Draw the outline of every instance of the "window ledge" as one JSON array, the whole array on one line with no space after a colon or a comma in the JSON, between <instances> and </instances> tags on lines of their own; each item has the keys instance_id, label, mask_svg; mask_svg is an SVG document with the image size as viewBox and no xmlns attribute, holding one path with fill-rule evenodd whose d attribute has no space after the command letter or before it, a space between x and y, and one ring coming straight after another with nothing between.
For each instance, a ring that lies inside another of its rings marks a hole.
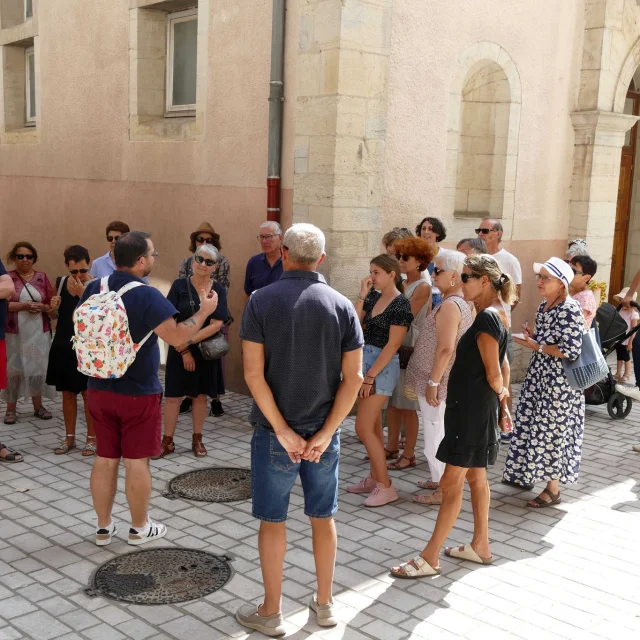
<instances>
[{"instance_id":1,"label":"window ledge","mask_svg":"<svg viewBox=\"0 0 640 640\"><path fill-rule=\"evenodd\" d=\"M477 219L481 220L489 217L497 219L501 219L503 215L492 214L488 211L454 211L454 218L469 219Z\"/></svg>"},{"instance_id":2,"label":"window ledge","mask_svg":"<svg viewBox=\"0 0 640 640\"><path fill-rule=\"evenodd\" d=\"M30 18L26 21L10 27L4 28L0 31L0 45L23 45L27 46L26 42L33 41L34 37L38 35L38 29L37 20L34 18Z\"/></svg>"},{"instance_id":3,"label":"window ledge","mask_svg":"<svg viewBox=\"0 0 640 640\"><path fill-rule=\"evenodd\" d=\"M40 142L40 133L36 126L30 126L22 128L5 130L1 137L1 144L36 144Z\"/></svg>"},{"instance_id":4,"label":"window ledge","mask_svg":"<svg viewBox=\"0 0 640 640\"><path fill-rule=\"evenodd\" d=\"M188 116L186 117L173 117L169 118L161 117L133 117L131 120L131 140L138 141L196 141L202 139L203 131L198 118L194 116Z\"/></svg>"}]
</instances>

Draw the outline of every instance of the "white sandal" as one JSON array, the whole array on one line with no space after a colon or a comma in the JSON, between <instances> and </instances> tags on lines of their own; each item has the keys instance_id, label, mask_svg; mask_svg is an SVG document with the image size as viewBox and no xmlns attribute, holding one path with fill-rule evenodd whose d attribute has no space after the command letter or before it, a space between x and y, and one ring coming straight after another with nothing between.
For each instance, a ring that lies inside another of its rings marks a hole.
<instances>
[{"instance_id":1,"label":"white sandal","mask_svg":"<svg viewBox=\"0 0 640 640\"><path fill-rule=\"evenodd\" d=\"M484 565L491 565L493 561L493 557L485 558L481 558L469 544L462 546L445 548L444 552L446 556L460 559Z\"/></svg>"},{"instance_id":2,"label":"white sandal","mask_svg":"<svg viewBox=\"0 0 640 640\"><path fill-rule=\"evenodd\" d=\"M403 563L396 567L393 567L390 571L393 576L404 579L413 579L440 575L440 568L434 568L429 564L420 556L417 556L410 561Z\"/></svg>"}]
</instances>

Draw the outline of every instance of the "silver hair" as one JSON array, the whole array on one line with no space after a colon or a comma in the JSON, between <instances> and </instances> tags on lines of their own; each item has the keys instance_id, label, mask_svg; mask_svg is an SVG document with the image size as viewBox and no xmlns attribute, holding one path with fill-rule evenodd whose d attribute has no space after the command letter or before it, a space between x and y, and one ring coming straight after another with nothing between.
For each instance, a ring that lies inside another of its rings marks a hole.
<instances>
[{"instance_id":1,"label":"silver hair","mask_svg":"<svg viewBox=\"0 0 640 640\"><path fill-rule=\"evenodd\" d=\"M305 223L298 223L289 228L284 236L283 245L287 248L291 262L298 264L303 264L307 265L317 263L324 253L325 247L325 237L323 232L317 227L311 224Z\"/></svg>"},{"instance_id":2,"label":"silver hair","mask_svg":"<svg viewBox=\"0 0 640 640\"><path fill-rule=\"evenodd\" d=\"M197 256L202 256L206 258L211 259L218 263L220 256L219 252L213 245L209 244L203 244L197 248L194 255Z\"/></svg>"},{"instance_id":3,"label":"silver hair","mask_svg":"<svg viewBox=\"0 0 640 640\"><path fill-rule=\"evenodd\" d=\"M447 272L454 272L460 275L463 271L464 263L467 257L466 255L458 251L447 251L434 258L439 261L442 265L443 270Z\"/></svg>"},{"instance_id":4,"label":"silver hair","mask_svg":"<svg viewBox=\"0 0 640 640\"><path fill-rule=\"evenodd\" d=\"M587 243L584 239L574 239L569 242L568 247L566 253L567 258L571 259L577 256L587 256L589 255Z\"/></svg>"},{"instance_id":5,"label":"silver hair","mask_svg":"<svg viewBox=\"0 0 640 640\"><path fill-rule=\"evenodd\" d=\"M260 229L269 227L278 235L282 236L283 234L282 228L280 224L278 222L272 221L267 221L263 223L262 223L260 227Z\"/></svg>"}]
</instances>

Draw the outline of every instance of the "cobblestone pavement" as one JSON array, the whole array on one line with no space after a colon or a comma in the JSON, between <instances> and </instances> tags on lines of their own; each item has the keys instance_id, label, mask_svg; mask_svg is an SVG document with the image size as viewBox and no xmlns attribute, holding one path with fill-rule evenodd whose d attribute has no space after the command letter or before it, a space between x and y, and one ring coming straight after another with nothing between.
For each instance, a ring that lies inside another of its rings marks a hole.
<instances>
[{"instance_id":1,"label":"cobblestone pavement","mask_svg":"<svg viewBox=\"0 0 640 640\"><path fill-rule=\"evenodd\" d=\"M395 562L408 559L422 548L433 527L437 511L410 502L417 481L429 477L424 461L409 473L394 472L401 501L376 510L362 509L362 497L341 493L338 516L339 548L335 591L341 624L333 630L320 630L306 607L314 586L310 531L303 509L300 487L296 487L291 503L283 605L291 638L364 639L522 639L620 640L640 638L640 455L631 451L631 444L640 443L640 408L622 422L611 421L603 408L589 409L580 484L564 489L560 507L536 511L523 508L525 498L531 496L498 483L505 453L491 473L492 505L490 520L494 566L482 567L442 558L442 577L417 581L392 579L387 570ZM166 539L145 547L169 545L197 548L234 556L235 575L226 588L200 600L179 605L127 606L100 598L89 599L83 591L94 568L115 555L133 551L123 539L129 523L123 494L119 492L114 514L122 535L108 547L98 548L93 543L95 521L89 490L90 459L81 459L79 449L61 458L51 452L64 435L59 404L52 421L32 420L28 405L19 406L19 424L2 428L2 438L27 455L23 464L0 466L0 639L75 640L166 639L205 640L248 637L232 616L240 604L261 598L261 579L257 556L257 522L251 517L250 503L210 504L170 501L160 496L168 479L185 471L212 465L248 467L251 431L246 421L251 401L242 395L228 394L224 401L226 415L221 419L208 418L204 439L210 457L196 460L190 452L190 416L181 416L175 455L152 463L154 480L152 515L170 526ZM365 474L363 452L349 420L343 431L341 487ZM458 544L470 541L472 518L468 495L450 543Z\"/></svg>"}]
</instances>

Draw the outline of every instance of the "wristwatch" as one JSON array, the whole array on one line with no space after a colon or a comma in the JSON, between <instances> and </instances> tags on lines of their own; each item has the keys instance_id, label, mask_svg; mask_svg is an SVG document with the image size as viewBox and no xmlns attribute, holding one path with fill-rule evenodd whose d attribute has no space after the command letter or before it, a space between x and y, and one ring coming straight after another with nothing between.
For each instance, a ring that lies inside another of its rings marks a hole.
<instances>
[{"instance_id":1,"label":"wristwatch","mask_svg":"<svg viewBox=\"0 0 640 640\"><path fill-rule=\"evenodd\" d=\"M541 343L540 343L538 347L538 351L539 353L543 353L543 348L545 345Z\"/></svg>"},{"instance_id":2,"label":"wristwatch","mask_svg":"<svg viewBox=\"0 0 640 640\"><path fill-rule=\"evenodd\" d=\"M440 385L440 383L436 383L430 379L428 381L428 386L433 387L439 387Z\"/></svg>"}]
</instances>

